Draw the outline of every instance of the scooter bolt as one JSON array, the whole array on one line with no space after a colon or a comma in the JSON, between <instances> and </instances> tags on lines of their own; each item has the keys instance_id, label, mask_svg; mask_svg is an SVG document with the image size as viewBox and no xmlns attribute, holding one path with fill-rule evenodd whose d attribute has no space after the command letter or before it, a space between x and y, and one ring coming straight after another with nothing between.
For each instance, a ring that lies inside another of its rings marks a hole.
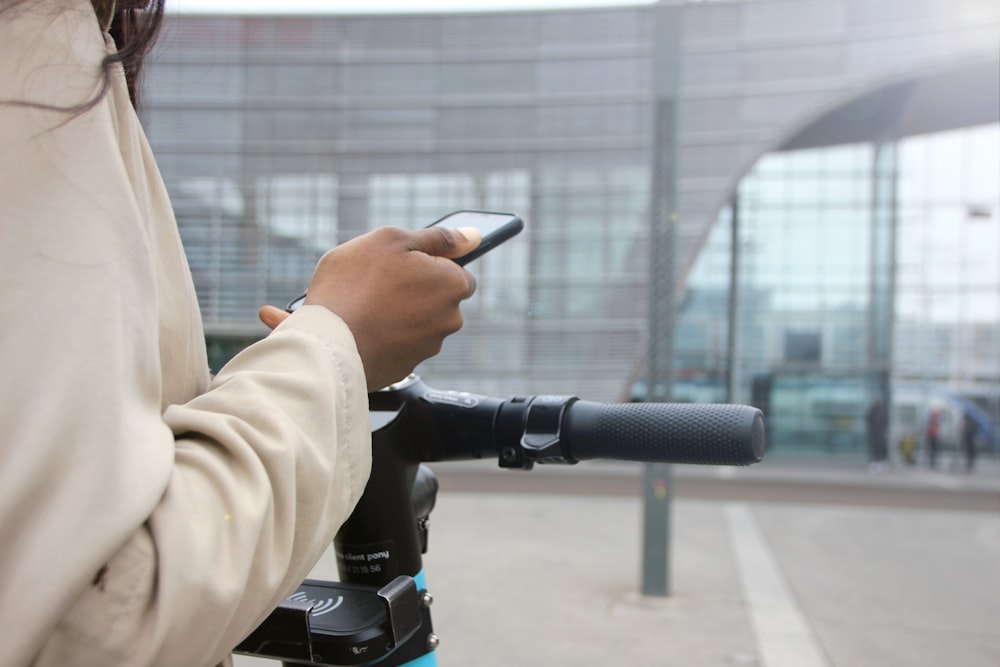
<instances>
[{"instance_id":1,"label":"scooter bolt","mask_svg":"<svg viewBox=\"0 0 1000 667\"><path fill-rule=\"evenodd\" d=\"M440 638L434 634L430 634L427 638L427 648L432 651L436 650L440 643Z\"/></svg>"}]
</instances>

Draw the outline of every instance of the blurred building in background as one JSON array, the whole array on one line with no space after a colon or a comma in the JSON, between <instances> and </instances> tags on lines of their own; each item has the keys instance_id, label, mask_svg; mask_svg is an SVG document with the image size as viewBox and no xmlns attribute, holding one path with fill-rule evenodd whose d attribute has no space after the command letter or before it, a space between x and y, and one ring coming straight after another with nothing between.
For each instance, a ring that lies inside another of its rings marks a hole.
<instances>
[{"instance_id":1,"label":"blurred building in background","mask_svg":"<svg viewBox=\"0 0 1000 667\"><path fill-rule=\"evenodd\" d=\"M671 397L675 400L749 402L766 409L774 450L864 454L865 414L876 399L892 404L893 441L920 434L927 409L936 404L952 411L955 435L963 412L975 412L984 449L996 448L1000 387L1000 6L989 0L749 0L742 2L663 3L602 9L398 15L251 16L171 15L148 68L145 124L173 200L203 310L210 351L216 365L264 333L255 316L259 304L283 304L301 292L318 257L329 247L380 225L420 227L455 209L512 210L527 219L525 234L473 264L480 290L464 309L467 324L421 372L433 386L491 394L554 393L607 401ZM647 381L652 268L665 263L674 281L668 388ZM650 232L665 219L671 227L668 257Z\"/></svg>"}]
</instances>

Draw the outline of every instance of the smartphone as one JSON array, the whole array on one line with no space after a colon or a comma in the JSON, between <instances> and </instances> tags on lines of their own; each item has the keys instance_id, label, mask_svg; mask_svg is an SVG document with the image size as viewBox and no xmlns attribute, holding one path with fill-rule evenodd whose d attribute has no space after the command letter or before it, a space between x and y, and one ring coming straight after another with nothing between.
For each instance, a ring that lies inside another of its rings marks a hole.
<instances>
[{"instance_id":1,"label":"smartphone","mask_svg":"<svg viewBox=\"0 0 1000 667\"><path fill-rule=\"evenodd\" d=\"M432 223L427 227L436 226L446 226L450 228L469 227L477 227L482 233L482 240L479 246L471 252L453 260L463 266L520 233L524 226L523 220L515 214L470 210L462 210L450 214Z\"/></svg>"},{"instance_id":2,"label":"smartphone","mask_svg":"<svg viewBox=\"0 0 1000 667\"><path fill-rule=\"evenodd\" d=\"M477 227L482 233L482 240L479 246L471 252L453 260L463 266L520 233L524 226L523 220L515 214L472 210L460 210L452 213L432 223L428 227L442 225L450 228L469 227ZM304 294L289 303L284 309L288 312L294 312L304 301L306 295Z\"/></svg>"}]
</instances>

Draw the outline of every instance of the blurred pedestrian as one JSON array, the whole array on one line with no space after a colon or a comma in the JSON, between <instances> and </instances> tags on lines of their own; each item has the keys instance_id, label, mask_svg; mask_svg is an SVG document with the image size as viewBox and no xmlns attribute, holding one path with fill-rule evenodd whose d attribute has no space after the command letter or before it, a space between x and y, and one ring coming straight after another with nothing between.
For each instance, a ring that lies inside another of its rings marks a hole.
<instances>
[{"instance_id":1,"label":"blurred pedestrian","mask_svg":"<svg viewBox=\"0 0 1000 667\"><path fill-rule=\"evenodd\" d=\"M928 454L928 464L931 469L935 468L937 456L940 444L941 410L935 407L931 411L929 415L925 432L925 436Z\"/></svg>"},{"instance_id":2,"label":"blurred pedestrian","mask_svg":"<svg viewBox=\"0 0 1000 667\"><path fill-rule=\"evenodd\" d=\"M962 434L962 443L965 459L966 470L971 472L975 466L976 450L975 441L979 429L979 425L969 411L965 411L963 419Z\"/></svg>"},{"instance_id":3,"label":"blurred pedestrian","mask_svg":"<svg viewBox=\"0 0 1000 667\"><path fill-rule=\"evenodd\" d=\"M867 433L867 439L869 451L869 472L883 472L888 468L887 423L887 415L884 403L878 398L871 405L866 415Z\"/></svg>"}]
</instances>

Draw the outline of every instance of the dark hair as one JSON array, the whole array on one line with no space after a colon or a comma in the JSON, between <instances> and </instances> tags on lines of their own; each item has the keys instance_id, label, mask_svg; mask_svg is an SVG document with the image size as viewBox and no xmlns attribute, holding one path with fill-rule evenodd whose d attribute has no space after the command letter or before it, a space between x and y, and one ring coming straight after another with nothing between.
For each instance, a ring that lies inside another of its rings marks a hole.
<instances>
[{"instance_id":1,"label":"dark hair","mask_svg":"<svg viewBox=\"0 0 1000 667\"><path fill-rule=\"evenodd\" d=\"M106 56L101 63L99 88L92 98L72 106L57 106L29 100L0 100L0 105L26 106L69 113L72 117L85 112L99 104L110 88L113 69L119 62L124 70L130 99L137 109L139 104L143 61L151 49L158 35L163 20L165 0L118 0L111 22L109 30L116 46L116 53ZM0 2L0 13L18 6L30 5L31 0L15 0L4 7Z\"/></svg>"},{"instance_id":2,"label":"dark hair","mask_svg":"<svg viewBox=\"0 0 1000 667\"><path fill-rule=\"evenodd\" d=\"M129 95L134 107L138 107L141 87L143 61L153 46L160 29L164 13L164 0L145 0L141 2L118 2L121 7L117 7L109 30L117 48L117 54L107 56L102 64L105 80L99 98L107 89L111 67L118 62L122 64L128 86Z\"/></svg>"}]
</instances>

